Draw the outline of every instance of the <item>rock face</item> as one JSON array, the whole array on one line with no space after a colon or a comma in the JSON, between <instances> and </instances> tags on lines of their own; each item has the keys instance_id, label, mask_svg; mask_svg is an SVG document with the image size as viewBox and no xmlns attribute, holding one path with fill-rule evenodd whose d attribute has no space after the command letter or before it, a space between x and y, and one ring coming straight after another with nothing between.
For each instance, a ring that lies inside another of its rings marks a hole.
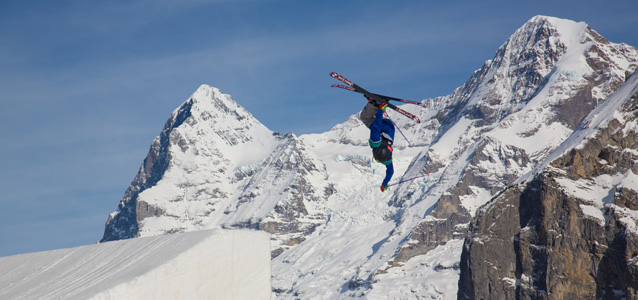
<instances>
[{"instance_id":1,"label":"rock face","mask_svg":"<svg viewBox=\"0 0 638 300\"><path fill-rule=\"evenodd\" d=\"M510 187L492 200L471 223L469 234L466 238L460 265L459 299L634 299L638 296L638 195L638 88L634 87L634 92L609 123L592 137L551 162L545 170L530 181ZM638 81L638 76L634 76L632 81Z\"/></svg>"}]
</instances>

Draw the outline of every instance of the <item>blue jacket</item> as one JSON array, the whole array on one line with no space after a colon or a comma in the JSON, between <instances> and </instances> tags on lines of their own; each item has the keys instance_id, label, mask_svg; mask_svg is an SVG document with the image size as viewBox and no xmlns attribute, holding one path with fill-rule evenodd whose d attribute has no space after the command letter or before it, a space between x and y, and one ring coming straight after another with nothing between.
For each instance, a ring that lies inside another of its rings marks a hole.
<instances>
[{"instance_id":1,"label":"blue jacket","mask_svg":"<svg viewBox=\"0 0 638 300\"><path fill-rule=\"evenodd\" d=\"M393 123L387 119L383 119L383 110L379 109L376 114L376 117L370 127L370 136L369 143L373 150L373 154L376 149L380 147L382 143L382 134L387 138L393 141L395 129ZM388 163L390 164L386 164L386 175L383 181L382 185L387 186L394 173L394 170L392 162Z\"/></svg>"}]
</instances>

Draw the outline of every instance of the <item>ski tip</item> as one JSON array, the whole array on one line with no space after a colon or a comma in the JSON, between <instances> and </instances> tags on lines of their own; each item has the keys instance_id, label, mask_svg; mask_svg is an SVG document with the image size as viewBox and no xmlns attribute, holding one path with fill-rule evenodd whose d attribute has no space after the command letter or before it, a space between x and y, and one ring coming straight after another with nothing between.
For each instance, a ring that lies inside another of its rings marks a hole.
<instances>
[{"instance_id":1,"label":"ski tip","mask_svg":"<svg viewBox=\"0 0 638 300\"><path fill-rule=\"evenodd\" d=\"M335 72L331 72L330 75L331 77L335 78L339 77L339 74Z\"/></svg>"}]
</instances>

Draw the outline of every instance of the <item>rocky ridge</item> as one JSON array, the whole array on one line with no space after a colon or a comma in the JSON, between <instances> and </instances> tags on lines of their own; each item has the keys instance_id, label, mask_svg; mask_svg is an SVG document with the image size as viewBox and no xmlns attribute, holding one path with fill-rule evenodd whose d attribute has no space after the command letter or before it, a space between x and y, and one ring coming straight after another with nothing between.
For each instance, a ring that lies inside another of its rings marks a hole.
<instances>
[{"instance_id":1,"label":"rocky ridge","mask_svg":"<svg viewBox=\"0 0 638 300\"><path fill-rule=\"evenodd\" d=\"M638 297L638 128L638 74L629 79L633 89L613 118L598 129L593 137L584 140L553 161L530 181L511 186L492 200L472 222L463 249L459 287L459 299L633 299ZM587 119L581 127L598 126Z\"/></svg>"}]
</instances>

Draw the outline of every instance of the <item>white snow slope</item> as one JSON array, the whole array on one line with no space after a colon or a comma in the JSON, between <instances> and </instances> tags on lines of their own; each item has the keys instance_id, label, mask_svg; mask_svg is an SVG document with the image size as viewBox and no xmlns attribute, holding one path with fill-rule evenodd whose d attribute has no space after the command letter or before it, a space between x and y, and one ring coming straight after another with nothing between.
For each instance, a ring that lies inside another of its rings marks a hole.
<instances>
[{"instance_id":1,"label":"white snow slope","mask_svg":"<svg viewBox=\"0 0 638 300\"><path fill-rule=\"evenodd\" d=\"M150 299L271 299L270 273L270 235L264 232L250 230L222 230L218 229L117 241L65 249L18 255L0 258L0 299Z\"/></svg>"}]
</instances>

